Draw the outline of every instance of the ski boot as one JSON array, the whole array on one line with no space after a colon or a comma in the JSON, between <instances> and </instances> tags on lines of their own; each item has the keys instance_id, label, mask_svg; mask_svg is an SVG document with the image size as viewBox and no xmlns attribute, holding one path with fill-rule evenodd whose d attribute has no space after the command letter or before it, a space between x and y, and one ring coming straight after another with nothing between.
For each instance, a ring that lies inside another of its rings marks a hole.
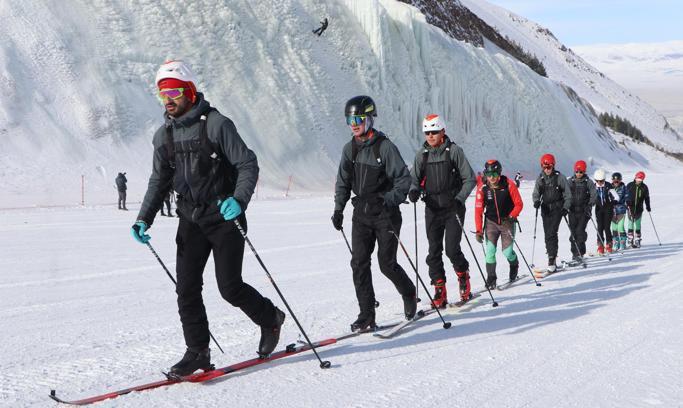
<instances>
[{"instance_id":1,"label":"ski boot","mask_svg":"<svg viewBox=\"0 0 683 408\"><path fill-rule=\"evenodd\" d=\"M627 242L626 237L621 237L620 245L622 250L628 249L627 248Z\"/></svg>"},{"instance_id":2,"label":"ski boot","mask_svg":"<svg viewBox=\"0 0 683 408\"><path fill-rule=\"evenodd\" d=\"M402 296L403 301L404 305L404 312L406 320L410 320L414 318L417 311L417 300L414 294L411 296Z\"/></svg>"},{"instance_id":3,"label":"ski boot","mask_svg":"<svg viewBox=\"0 0 683 408\"><path fill-rule=\"evenodd\" d=\"M634 235L632 231L631 231L627 233L627 244L629 248L635 248L634 239Z\"/></svg>"},{"instance_id":4,"label":"ski boot","mask_svg":"<svg viewBox=\"0 0 683 408\"><path fill-rule=\"evenodd\" d=\"M549 257L548 264L548 272L553 273L557 270L556 262L556 258L554 257Z\"/></svg>"},{"instance_id":5,"label":"ski boot","mask_svg":"<svg viewBox=\"0 0 683 408\"><path fill-rule=\"evenodd\" d=\"M444 279L439 279L433 285L435 290L433 298L432 308L446 308L448 302L447 299L447 294L446 283Z\"/></svg>"},{"instance_id":6,"label":"ski boot","mask_svg":"<svg viewBox=\"0 0 683 408\"><path fill-rule=\"evenodd\" d=\"M276 315L275 327L261 327L261 337L259 343L258 350L259 358L264 359L269 357L276 347L279 341L281 329L285 319L285 313L275 307Z\"/></svg>"},{"instance_id":7,"label":"ski boot","mask_svg":"<svg viewBox=\"0 0 683 408\"><path fill-rule=\"evenodd\" d=\"M495 289L497 285L496 284L497 279L496 272L496 264L494 263L486 263L487 278L485 283L485 287L490 290L491 290Z\"/></svg>"},{"instance_id":8,"label":"ski boot","mask_svg":"<svg viewBox=\"0 0 683 408\"><path fill-rule=\"evenodd\" d=\"M510 262L509 276L509 280L512 281L516 280L518 276L519 262L520 261L516 260L512 262Z\"/></svg>"},{"instance_id":9,"label":"ski boot","mask_svg":"<svg viewBox=\"0 0 683 408\"><path fill-rule=\"evenodd\" d=\"M605 248L600 241L599 243L598 241L597 248L597 253L602 256L605 252Z\"/></svg>"},{"instance_id":10,"label":"ski boot","mask_svg":"<svg viewBox=\"0 0 683 408\"><path fill-rule=\"evenodd\" d=\"M609 254L613 253L612 243L611 242L607 242L605 248L605 252Z\"/></svg>"},{"instance_id":11,"label":"ski boot","mask_svg":"<svg viewBox=\"0 0 683 408\"><path fill-rule=\"evenodd\" d=\"M214 369L213 365L210 362L210 350L208 347L203 349L198 349L188 348L180 361L171 367L168 374L173 377L183 377L191 374L200 369L206 371Z\"/></svg>"},{"instance_id":12,"label":"ski boot","mask_svg":"<svg viewBox=\"0 0 683 408\"><path fill-rule=\"evenodd\" d=\"M458 277L459 286L459 290L461 298L461 300L466 301L470 300L471 296L470 278L468 269L467 271L455 272Z\"/></svg>"},{"instance_id":13,"label":"ski boot","mask_svg":"<svg viewBox=\"0 0 683 408\"><path fill-rule=\"evenodd\" d=\"M376 327L374 310L369 313L365 313L361 312L358 317L356 321L351 324L351 331L354 332L363 331L368 329L372 329Z\"/></svg>"}]
</instances>

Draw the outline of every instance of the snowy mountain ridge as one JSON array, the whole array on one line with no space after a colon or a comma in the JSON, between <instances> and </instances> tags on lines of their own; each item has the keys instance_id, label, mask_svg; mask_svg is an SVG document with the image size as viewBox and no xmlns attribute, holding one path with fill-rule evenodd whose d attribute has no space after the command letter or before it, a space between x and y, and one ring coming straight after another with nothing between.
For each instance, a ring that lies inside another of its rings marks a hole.
<instances>
[{"instance_id":1,"label":"snowy mountain ridge","mask_svg":"<svg viewBox=\"0 0 683 408\"><path fill-rule=\"evenodd\" d=\"M446 117L448 135L464 148L475 168L492 156L502 160L507 169L536 173L539 154L554 151L565 173L579 156L597 166L654 168L671 162L666 160L651 162L637 149L621 146L599 125L585 100L600 108L596 101L609 100L597 92L585 94L579 80L557 82L541 77L486 40L484 49L456 40L430 24L417 8L391 0L343 0L322 4L312 0L267 0L251 4L235 1L198 0L190 4L173 4L152 0L135 6L118 0L76 1L68 12L55 0L28 2L13 0L0 4L0 32L7 40L0 48L0 91L7 96L0 101L0 132L7 147L0 156L0 179L6 188L8 205L79 203L81 196L81 175L85 175L87 202L108 202L114 198L113 179L118 171L128 171L130 197L142 196L151 164L151 135L161 123L162 108L156 99L153 78L159 63L170 56L190 61L199 79L198 87L212 104L236 123L238 131L259 157L261 185L284 189L291 175L294 190L330 192L342 146L350 138L341 113L346 99L357 94L371 94L378 104L378 127L394 140L409 164L422 140L418 125L425 114L436 111ZM633 103L642 131L657 129L661 115ZM481 17L490 17L493 7L482 2L463 2ZM330 17L330 26L321 38L310 33L324 15ZM662 131L654 140L673 149L682 144ZM573 72L548 63L551 80L558 71L567 77ZM542 55L524 36L519 44ZM604 88L619 95L622 88Z\"/></svg>"}]
</instances>

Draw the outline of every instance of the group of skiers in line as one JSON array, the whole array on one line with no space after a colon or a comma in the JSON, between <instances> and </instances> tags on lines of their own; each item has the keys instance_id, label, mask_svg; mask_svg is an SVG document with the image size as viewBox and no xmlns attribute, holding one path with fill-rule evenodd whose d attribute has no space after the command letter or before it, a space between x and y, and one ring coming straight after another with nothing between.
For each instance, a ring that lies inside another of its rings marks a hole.
<instances>
[{"instance_id":1,"label":"group of skiers in line","mask_svg":"<svg viewBox=\"0 0 683 408\"><path fill-rule=\"evenodd\" d=\"M469 264L460 248L467 198L476 187L475 219L477 240L486 244L487 284L494 284L496 244L499 238L510 267L510 278L516 277L519 262L512 247L517 219L523 206L516 183L503 176L501 163L491 159L484 164L485 180L478 186L471 166L462 149L447 136L443 117L433 114L424 117L422 126L425 142L416 155L410 172L394 143L373 125L378 112L372 98L362 95L349 99L345 107L345 119L352 136L343 148L335 185L333 227L343 232L345 206L350 199L353 206L351 270L360 313L350 327L354 332L375 328L375 295L372 283L370 259L376 244L380 271L394 284L403 301L405 319L413 319L417 310L416 286L396 260L402 219L399 207L407 198L414 203L421 199L425 202L425 222L429 248L426 261L434 290L433 307L441 308L447 305L446 270L442 258L444 249L457 277L459 297L464 301L471 299ZM259 170L256 155L245 144L232 121L217 111L196 88L196 80L189 66L182 61L166 61L155 75L159 99L165 108L164 123L153 136L153 167L147 190L131 232L136 241L148 245L150 238L148 232L163 201L171 190L175 190L179 222L176 238L176 289L179 313L187 349L181 360L170 369L170 374L182 376L211 366L208 321L202 297L203 271L209 255L213 253L217 282L222 298L242 310L262 331L257 353L264 358L271 354L278 343L285 314L268 299L242 280L242 265L247 228L246 209L254 192ZM605 224L612 216L620 246L625 206L638 221L644 199L649 211L649 197L642 176L629 194L616 173L611 191L599 177L597 189L585 176L585 163L576 167L577 175L568 181L554 169L555 162L551 155L544 155L541 161L543 171L534 188L534 206L541 209L549 259L554 264L557 251L557 231L561 216L569 212L576 233L577 255L585 254L585 221L594 202L608 251L617 245ZM640 227L637 221L633 228L640 240Z\"/></svg>"}]
</instances>

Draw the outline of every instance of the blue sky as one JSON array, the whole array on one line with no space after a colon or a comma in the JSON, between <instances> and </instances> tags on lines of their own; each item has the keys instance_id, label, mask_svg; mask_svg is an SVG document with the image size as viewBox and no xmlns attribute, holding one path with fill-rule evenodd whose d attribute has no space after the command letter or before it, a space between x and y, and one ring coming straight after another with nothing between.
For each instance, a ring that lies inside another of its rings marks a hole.
<instances>
[{"instance_id":1,"label":"blue sky","mask_svg":"<svg viewBox=\"0 0 683 408\"><path fill-rule=\"evenodd\" d=\"M683 40L683 0L536 0L486 0L500 6L549 28L560 41L568 46L585 45L601 43L661 42L673 40Z\"/></svg>"}]
</instances>

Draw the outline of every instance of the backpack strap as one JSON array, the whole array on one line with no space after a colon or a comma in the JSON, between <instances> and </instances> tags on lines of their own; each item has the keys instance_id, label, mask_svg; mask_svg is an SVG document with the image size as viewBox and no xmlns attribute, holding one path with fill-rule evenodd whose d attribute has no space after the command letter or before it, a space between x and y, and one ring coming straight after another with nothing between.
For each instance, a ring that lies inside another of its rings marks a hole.
<instances>
[{"instance_id":1,"label":"backpack strap","mask_svg":"<svg viewBox=\"0 0 683 408\"><path fill-rule=\"evenodd\" d=\"M372 146L374 156L378 164L382 165L382 161L380 153L380 148L382 143L386 138L387 137L383 135L379 135L377 136L378 140Z\"/></svg>"},{"instance_id":2,"label":"backpack strap","mask_svg":"<svg viewBox=\"0 0 683 408\"><path fill-rule=\"evenodd\" d=\"M175 148L174 143L172 125L166 125L165 130L165 138L164 143L166 148L167 154L167 158L171 169L175 170Z\"/></svg>"}]
</instances>

